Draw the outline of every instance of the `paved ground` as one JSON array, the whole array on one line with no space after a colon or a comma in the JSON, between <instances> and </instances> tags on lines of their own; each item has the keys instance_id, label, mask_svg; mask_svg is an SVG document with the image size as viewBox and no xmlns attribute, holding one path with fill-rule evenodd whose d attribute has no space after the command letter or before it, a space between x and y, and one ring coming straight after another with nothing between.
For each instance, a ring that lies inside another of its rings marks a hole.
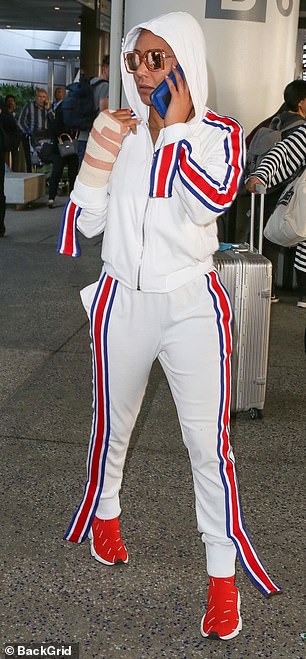
<instances>
[{"instance_id":1,"label":"paved ground","mask_svg":"<svg viewBox=\"0 0 306 659\"><path fill-rule=\"evenodd\" d=\"M57 208L50 210L42 202L22 211L7 209L7 236L0 241L1 304L0 345L0 385L2 469L2 642L78 642L82 659L138 659L245 658L265 657L299 659L305 656L302 592L303 489L302 452L305 436L305 358L303 342L306 311L297 308L295 294L281 294L281 302L272 309L268 389L264 419L253 422L241 415L233 423L233 441L235 448L242 501L249 534L272 577L283 586L284 593L268 600L261 596L238 566L237 579L242 599L243 630L237 638L226 644L203 640L198 628L205 604L207 586L203 547L196 530L190 469L166 381L158 365L154 366L142 409L129 449L122 495L122 531L130 553L130 565L106 569L90 557L88 542L78 547L61 540L83 488L91 414L91 369L87 321L79 299L79 289L99 277L99 240L82 241L82 258L74 260L54 254L64 198L59 198Z\"/></svg>"}]
</instances>

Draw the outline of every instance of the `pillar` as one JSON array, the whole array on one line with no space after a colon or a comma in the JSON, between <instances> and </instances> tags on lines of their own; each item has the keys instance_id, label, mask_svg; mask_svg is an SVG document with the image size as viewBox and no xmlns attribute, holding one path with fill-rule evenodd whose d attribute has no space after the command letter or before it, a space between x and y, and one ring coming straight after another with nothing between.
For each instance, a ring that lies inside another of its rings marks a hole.
<instances>
[{"instance_id":1,"label":"pillar","mask_svg":"<svg viewBox=\"0 0 306 659\"><path fill-rule=\"evenodd\" d=\"M50 102L54 101L53 100L54 90L54 61L52 60L48 60L48 93Z\"/></svg>"},{"instance_id":2,"label":"pillar","mask_svg":"<svg viewBox=\"0 0 306 659\"><path fill-rule=\"evenodd\" d=\"M80 69L86 78L96 76L100 76L103 55L109 52L109 33L98 29L97 25L96 12L90 9L85 7L82 12L81 21L81 32L80 55Z\"/></svg>"}]
</instances>

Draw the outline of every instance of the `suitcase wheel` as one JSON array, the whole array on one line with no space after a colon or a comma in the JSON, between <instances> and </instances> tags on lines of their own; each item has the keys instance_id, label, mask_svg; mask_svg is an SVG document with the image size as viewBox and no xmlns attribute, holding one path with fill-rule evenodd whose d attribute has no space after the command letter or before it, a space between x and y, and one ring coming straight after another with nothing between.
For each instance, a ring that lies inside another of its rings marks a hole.
<instances>
[{"instance_id":1,"label":"suitcase wheel","mask_svg":"<svg viewBox=\"0 0 306 659\"><path fill-rule=\"evenodd\" d=\"M250 408L248 412L251 420L261 419L263 416L263 410L261 410L257 408Z\"/></svg>"}]
</instances>

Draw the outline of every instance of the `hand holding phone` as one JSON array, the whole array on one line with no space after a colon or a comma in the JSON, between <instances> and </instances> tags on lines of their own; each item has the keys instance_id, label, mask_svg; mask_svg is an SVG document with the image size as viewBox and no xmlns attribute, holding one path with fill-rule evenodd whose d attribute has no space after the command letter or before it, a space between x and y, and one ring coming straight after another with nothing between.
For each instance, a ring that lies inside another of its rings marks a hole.
<instances>
[{"instance_id":1,"label":"hand holding phone","mask_svg":"<svg viewBox=\"0 0 306 659\"><path fill-rule=\"evenodd\" d=\"M171 99L171 93L168 85L165 78L156 89L152 93L150 96L153 105L162 118L164 119ZM176 68L179 72L184 81L185 77L183 71L179 63ZM173 82L176 86L176 80L173 71L170 71L169 77Z\"/></svg>"}]
</instances>

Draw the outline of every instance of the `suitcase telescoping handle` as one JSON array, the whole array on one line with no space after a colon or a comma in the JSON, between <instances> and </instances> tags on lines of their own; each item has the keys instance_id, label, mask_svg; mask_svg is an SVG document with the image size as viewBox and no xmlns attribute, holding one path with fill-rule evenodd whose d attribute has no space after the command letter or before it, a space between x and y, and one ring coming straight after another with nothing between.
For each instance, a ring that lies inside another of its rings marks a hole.
<instances>
[{"instance_id":1,"label":"suitcase telescoping handle","mask_svg":"<svg viewBox=\"0 0 306 659\"><path fill-rule=\"evenodd\" d=\"M251 193L251 207L250 230L250 251L254 252L254 236L255 214L255 198L256 194L260 194L260 206L259 229L258 253L262 254L263 235L264 221L264 196L266 193L266 187L262 184L257 184L255 187L255 193Z\"/></svg>"}]
</instances>

